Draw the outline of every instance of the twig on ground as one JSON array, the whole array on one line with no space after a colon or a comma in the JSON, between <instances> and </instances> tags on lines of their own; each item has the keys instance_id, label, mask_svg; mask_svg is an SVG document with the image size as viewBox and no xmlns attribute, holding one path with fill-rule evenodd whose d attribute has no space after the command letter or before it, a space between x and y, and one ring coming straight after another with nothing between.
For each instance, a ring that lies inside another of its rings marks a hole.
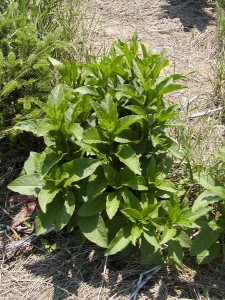
<instances>
[{"instance_id":1,"label":"twig on ground","mask_svg":"<svg viewBox=\"0 0 225 300\"><path fill-rule=\"evenodd\" d=\"M35 241L41 237L42 237L55 230L54 226L52 226L48 231L44 233L37 236L38 235L33 234L26 238L18 241L15 241L7 245L0 247L0 251L4 254L2 255L6 255L6 257L5 262L9 260L15 255L16 255L17 251L23 247L30 245L31 243ZM13 251L13 254L8 257L7 256L7 252L9 251Z\"/></svg>"},{"instance_id":2,"label":"twig on ground","mask_svg":"<svg viewBox=\"0 0 225 300\"><path fill-rule=\"evenodd\" d=\"M105 280L106 272L107 268L107 264L108 258L107 255L105 259L104 267L102 275L101 286L100 286L97 300L100 300L101 298L102 291Z\"/></svg>"},{"instance_id":3,"label":"twig on ground","mask_svg":"<svg viewBox=\"0 0 225 300\"><path fill-rule=\"evenodd\" d=\"M203 116L209 114L220 111L224 110L224 107L220 107L215 109L210 109L207 111L201 112L188 116L188 118L195 118Z\"/></svg>"},{"instance_id":4,"label":"twig on ground","mask_svg":"<svg viewBox=\"0 0 225 300\"><path fill-rule=\"evenodd\" d=\"M157 266L152 269L144 272L140 274L139 281L138 279L137 286L134 292L130 295L129 300L136 300L138 295L139 290L151 279L152 279L153 275L154 275L162 268L159 266ZM152 274L148 275L146 279L142 281L143 277L144 276L150 273Z\"/></svg>"},{"instance_id":5,"label":"twig on ground","mask_svg":"<svg viewBox=\"0 0 225 300\"><path fill-rule=\"evenodd\" d=\"M183 108L186 108L187 113L189 110L190 105L196 100L200 97L198 96L196 96L192 98L186 103L186 106L185 104Z\"/></svg>"},{"instance_id":6,"label":"twig on ground","mask_svg":"<svg viewBox=\"0 0 225 300\"><path fill-rule=\"evenodd\" d=\"M1 205L0 208L12 221L13 219L13 218Z\"/></svg>"}]
</instances>

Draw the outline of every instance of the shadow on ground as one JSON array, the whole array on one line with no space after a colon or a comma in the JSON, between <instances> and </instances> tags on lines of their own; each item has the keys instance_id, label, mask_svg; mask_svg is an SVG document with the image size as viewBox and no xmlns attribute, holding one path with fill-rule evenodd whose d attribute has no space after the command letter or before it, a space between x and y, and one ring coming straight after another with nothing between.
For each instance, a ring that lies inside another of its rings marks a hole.
<instances>
[{"instance_id":1,"label":"shadow on ground","mask_svg":"<svg viewBox=\"0 0 225 300\"><path fill-rule=\"evenodd\" d=\"M215 2L207 0L167 0L167 4L163 8L166 17L173 19L178 18L183 26L185 31L188 31L193 28L197 28L199 31L204 32L207 27L211 22L215 20L212 14L215 8Z\"/></svg>"},{"instance_id":2,"label":"shadow on ground","mask_svg":"<svg viewBox=\"0 0 225 300\"><path fill-rule=\"evenodd\" d=\"M43 278L43 282L51 283L51 294L49 289L44 297L35 299L69 300L74 299L78 300L109 299L113 299L128 300L136 288L140 275L144 272L153 268L153 266L144 266L139 264L139 260L137 254L132 254L128 259L118 259L118 257L109 257L104 275L103 272L106 261L102 250L93 246L92 244L86 244L81 247L74 241L65 237L63 240L63 247L52 254L42 255L35 261L24 264L25 269L36 278ZM225 265L221 270L221 261L216 261L213 265L207 266L198 266L193 261L188 259L186 263L185 269L181 272L168 268L165 270L161 269L148 281L138 293L138 299L142 300L147 299L166 300L168 297L196 299L200 295L206 295L220 299L225 299L225 288L223 284L225 280ZM43 291L50 287L42 285ZM98 294L102 285L101 298ZM142 282L143 282L149 274L143 276Z\"/></svg>"}]
</instances>

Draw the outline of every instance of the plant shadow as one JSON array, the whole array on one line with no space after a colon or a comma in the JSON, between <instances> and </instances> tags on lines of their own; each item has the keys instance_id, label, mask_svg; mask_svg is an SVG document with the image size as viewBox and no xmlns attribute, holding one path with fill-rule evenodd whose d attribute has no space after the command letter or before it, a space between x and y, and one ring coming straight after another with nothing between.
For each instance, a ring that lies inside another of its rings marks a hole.
<instances>
[{"instance_id":1,"label":"plant shadow","mask_svg":"<svg viewBox=\"0 0 225 300\"><path fill-rule=\"evenodd\" d=\"M163 8L165 17L172 19L178 18L182 24L184 31L189 31L193 28L197 28L200 32L204 32L209 24L216 20L212 13L215 8L215 2L207 0L167 0L167 4Z\"/></svg>"},{"instance_id":2,"label":"plant shadow","mask_svg":"<svg viewBox=\"0 0 225 300\"><path fill-rule=\"evenodd\" d=\"M151 270L154 266L140 265L138 256L135 252L125 259L117 256L109 257L107 262L104 256L104 251L88 243L81 246L65 237L62 248L45 255L40 254L39 258L32 262L24 265L25 269L36 278L42 278L43 282L48 282L53 290L50 297L50 290L47 291L48 299L58 300L69 299L89 300L96 299L132 299L131 296L137 287L140 276L147 270ZM225 287L222 285L225 280L225 265L221 271L221 261L216 262L211 266L199 266L192 261L188 259L184 271L180 272L171 268L163 269L159 270L137 293L139 299L147 299L166 300L168 297L196 299L197 294L202 295L208 294L208 296L220 299L225 299ZM148 276L144 275L142 281Z\"/></svg>"}]
</instances>

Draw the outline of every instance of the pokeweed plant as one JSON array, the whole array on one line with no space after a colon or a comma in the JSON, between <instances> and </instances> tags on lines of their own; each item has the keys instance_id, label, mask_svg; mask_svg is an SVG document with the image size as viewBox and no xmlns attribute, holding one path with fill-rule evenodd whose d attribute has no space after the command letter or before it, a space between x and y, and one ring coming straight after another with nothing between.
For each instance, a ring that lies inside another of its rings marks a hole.
<instances>
[{"instance_id":1,"label":"pokeweed plant","mask_svg":"<svg viewBox=\"0 0 225 300\"><path fill-rule=\"evenodd\" d=\"M201 221L210 211L211 207L198 205L196 209L191 207L184 190L175 185L169 178L171 168L175 159L179 159L181 155L175 140L168 134L168 128L179 125L175 106L168 105L162 96L168 93L184 87L175 81L184 77L177 74L164 77L160 73L169 63L164 53L148 52L143 44L141 47L142 55L138 52L137 36L133 36L130 45L119 40L114 44L110 53L101 59L93 58L87 63L78 63L74 61L63 63L51 58L51 62L60 73L65 83L56 86L49 95L47 103L36 101L45 116L40 119L31 119L17 123L15 129L33 132L36 135L44 138L46 149L41 153L31 152L20 177L14 180L9 186L11 190L21 193L38 197L40 209L36 218L36 233L41 234L54 225L56 232L66 227L69 231L77 227L86 238L101 247L106 248L105 255L112 255L121 251L129 252L131 247L139 247L142 263L170 263L181 267L185 249L191 247L193 233L201 229Z\"/></svg>"}]
</instances>

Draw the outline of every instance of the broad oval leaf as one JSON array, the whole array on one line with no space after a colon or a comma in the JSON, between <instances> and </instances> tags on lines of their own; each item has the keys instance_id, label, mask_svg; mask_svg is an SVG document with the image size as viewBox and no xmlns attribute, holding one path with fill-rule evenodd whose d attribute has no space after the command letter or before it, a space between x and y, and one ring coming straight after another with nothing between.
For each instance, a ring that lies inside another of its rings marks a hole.
<instances>
[{"instance_id":1,"label":"broad oval leaf","mask_svg":"<svg viewBox=\"0 0 225 300\"><path fill-rule=\"evenodd\" d=\"M116 155L119 159L122 162L127 166L136 174L141 175L141 169L140 165L139 158L134 151L131 146L127 145L119 145L117 149Z\"/></svg>"},{"instance_id":2,"label":"broad oval leaf","mask_svg":"<svg viewBox=\"0 0 225 300\"><path fill-rule=\"evenodd\" d=\"M72 183L78 181L87 177L94 173L97 168L101 163L101 161L96 159L82 158L78 158L74 160L64 164L62 167L62 176L63 176L68 173L68 179L65 179L64 186L68 186Z\"/></svg>"},{"instance_id":3,"label":"broad oval leaf","mask_svg":"<svg viewBox=\"0 0 225 300\"><path fill-rule=\"evenodd\" d=\"M141 209L140 201L137 198L131 191L126 188L124 188L124 190L122 194L124 201L126 205L127 206L134 209L138 210L142 210Z\"/></svg>"},{"instance_id":4,"label":"broad oval leaf","mask_svg":"<svg viewBox=\"0 0 225 300\"><path fill-rule=\"evenodd\" d=\"M54 182L52 181L47 181L46 183L41 190L38 195L38 199L41 210L45 213L47 209L47 204L49 204L55 197L59 191L60 189L56 187Z\"/></svg>"},{"instance_id":5,"label":"broad oval leaf","mask_svg":"<svg viewBox=\"0 0 225 300\"><path fill-rule=\"evenodd\" d=\"M169 241L173 239L176 234L177 230L174 228L170 228L166 225L164 228L164 229L160 243L161 245L165 244Z\"/></svg>"},{"instance_id":6,"label":"broad oval leaf","mask_svg":"<svg viewBox=\"0 0 225 300\"><path fill-rule=\"evenodd\" d=\"M131 233L132 240L132 244L135 246L137 241L140 237L143 231L143 230L140 226L136 225L135 224L132 228Z\"/></svg>"},{"instance_id":7,"label":"broad oval leaf","mask_svg":"<svg viewBox=\"0 0 225 300\"><path fill-rule=\"evenodd\" d=\"M83 217L87 217L96 215L101 212L106 208L106 200L108 193L102 193L101 195L95 198L89 198L87 202L83 203L78 211L78 215Z\"/></svg>"},{"instance_id":8,"label":"broad oval leaf","mask_svg":"<svg viewBox=\"0 0 225 300\"><path fill-rule=\"evenodd\" d=\"M60 230L68 223L72 216L75 210L75 198L72 192L70 191L69 191L64 199L63 200L62 195L57 195L55 199L50 203L48 204L46 213L39 211L38 215L35 221L35 231L37 235L47 232L52 226L55 226L56 232Z\"/></svg>"},{"instance_id":9,"label":"broad oval leaf","mask_svg":"<svg viewBox=\"0 0 225 300\"><path fill-rule=\"evenodd\" d=\"M201 193L195 201L193 205L192 210L195 211L201 208L208 206L208 204L216 203L222 199L225 199L225 188L221 186L216 186L212 189L205 190L202 194Z\"/></svg>"},{"instance_id":10,"label":"broad oval leaf","mask_svg":"<svg viewBox=\"0 0 225 300\"><path fill-rule=\"evenodd\" d=\"M170 180L164 179L162 180L161 180L157 182L156 183L156 187L161 190L168 192L175 193L177 193L177 189L173 183Z\"/></svg>"},{"instance_id":11,"label":"broad oval leaf","mask_svg":"<svg viewBox=\"0 0 225 300\"><path fill-rule=\"evenodd\" d=\"M131 234L131 227L126 226L128 227L122 228L121 228L117 233L115 237L110 243L105 253L106 256L115 254L122 250L130 244L132 239Z\"/></svg>"},{"instance_id":12,"label":"broad oval leaf","mask_svg":"<svg viewBox=\"0 0 225 300\"><path fill-rule=\"evenodd\" d=\"M30 152L30 155L26 161L25 160L24 167L25 172L28 176L29 175L33 174L39 171L37 169L36 167L36 163L34 163L38 160L39 161L41 154L39 153L34 152Z\"/></svg>"},{"instance_id":13,"label":"broad oval leaf","mask_svg":"<svg viewBox=\"0 0 225 300\"><path fill-rule=\"evenodd\" d=\"M98 92L97 94L96 88L95 88L91 86L83 86L76 88L74 91L79 93L83 95L88 95L99 96Z\"/></svg>"},{"instance_id":14,"label":"broad oval leaf","mask_svg":"<svg viewBox=\"0 0 225 300\"><path fill-rule=\"evenodd\" d=\"M27 175L24 175L20 177L19 177L9 184L8 187L11 190L18 193L26 195L32 195L37 196L37 195L40 191L42 188L44 184L44 182L40 177L38 174L31 174Z\"/></svg>"},{"instance_id":15,"label":"broad oval leaf","mask_svg":"<svg viewBox=\"0 0 225 300\"><path fill-rule=\"evenodd\" d=\"M102 132L101 130L95 127L91 128L90 128L84 131L83 135L83 139L82 141L88 144L104 143L108 143L108 141L106 137Z\"/></svg>"},{"instance_id":16,"label":"broad oval leaf","mask_svg":"<svg viewBox=\"0 0 225 300\"><path fill-rule=\"evenodd\" d=\"M143 116L137 115L127 115L129 116L125 116L117 120L119 121L116 122L114 136L115 137L124 130L127 129L133 124L140 121L142 118L143 120Z\"/></svg>"},{"instance_id":17,"label":"broad oval leaf","mask_svg":"<svg viewBox=\"0 0 225 300\"><path fill-rule=\"evenodd\" d=\"M55 227L56 231L58 231L62 229L68 223L72 216L75 210L75 202L76 200L74 195L70 190L67 194L63 205L57 216L55 223Z\"/></svg>"},{"instance_id":18,"label":"broad oval leaf","mask_svg":"<svg viewBox=\"0 0 225 300\"><path fill-rule=\"evenodd\" d=\"M44 176L48 173L50 169L62 159L65 154L58 150L51 147L47 147L41 155L39 160L40 168L40 175Z\"/></svg>"},{"instance_id":19,"label":"broad oval leaf","mask_svg":"<svg viewBox=\"0 0 225 300\"><path fill-rule=\"evenodd\" d=\"M109 193L106 199L106 211L109 218L110 219L112 219L115 215L117 212L119 208L120 203L121 195L120 195L116 192L113 192Z\"/></svg>"},{"instance_id":20,"label":"broad oval leaf","mask_svg":"<svg viewBox=\"0 0 225 300\"><path fill-rule=\"evenodd\" d=\"M94 198L96 196L100 194L107 188L108 184L108 183L104 174L103 168L100 165L100 167L96 169L95 173L91 175L90 176L88 180L87 189L87 196L90 196Z\"/></svg>"},{"instance_id":21,"label":"broad oval leaf","mask_svg":"<svg viewBox=\"0 0 225 300\"><path fill-rule=\"evenodd\" d=\"M224 230L224 228L218 226L216 222L217 221L212 220L212 221L205 225L195 238L192 244L190 254L193 256L197 255L206 250L215 243L218 239L220 235Z\"/></svg>"},{"instance_id":22,"label":"broad oval leaf","mask_svg":"<svg viewBox=\"0 0 225 300\"><path fill-rule=\"evenodd\" d=\"M87 239L99 246L105 248L108 246L108 233L103 218L99 215L94 215L96 216L84 217L78 216L78 224L81 231Z\"/></svg>"}]
</instances>

